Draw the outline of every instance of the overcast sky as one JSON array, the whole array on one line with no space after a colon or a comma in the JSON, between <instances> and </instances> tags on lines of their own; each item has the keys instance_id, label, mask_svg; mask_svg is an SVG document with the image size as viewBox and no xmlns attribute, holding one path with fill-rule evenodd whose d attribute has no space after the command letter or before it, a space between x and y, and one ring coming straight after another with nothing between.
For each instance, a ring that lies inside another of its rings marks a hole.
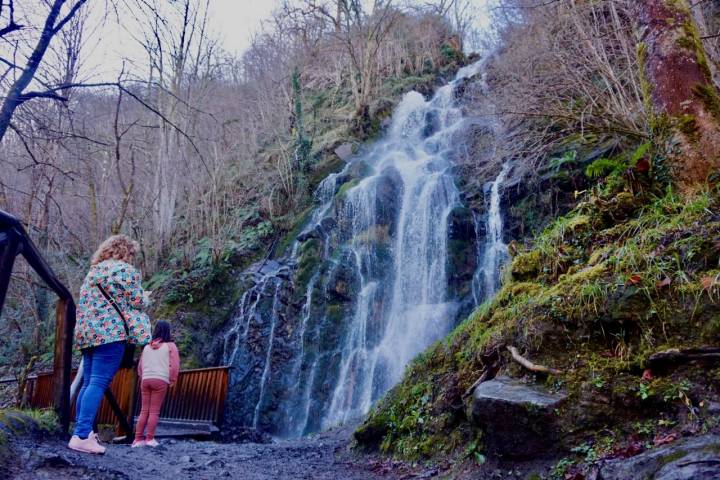
<instances>
[{"instance_id":1,"label":"overcast sky","mask_svg":"<svg viewBox=\"0 0 720 480\"><path fill-rule=\"evenodd\" d=\"M145 56L137 42L127 31L132 28L129 23L124 26L118 24L114 16L100 24L105 12L99 1L91 13L91 26L84 52L85 59L82 76L86 80L98 80L116 76L124 60L131 62L138 62L138 67L144 70ZM210 16L209 21L210 31L218 38L223 49L230 54L241 55L249 45L252 37L260 30L262 21L269 18L272 12L279 4L279 0L210 0ZM490 0L473 0L478 11L478 27L483 28L487 20L486 5ZM418 4L424 1L418 0Z\"/></svg>"},{"instance_id":2,"label":"overcast sky","mask_svg":"<svg viewBox=\"0 0 720 480\"><path fill-rule=\"evenodd\" d=\"M138 42L127 32L135 28L128 22L122 25L117 23L117 18L111 14L106 17L105 5L101 6L97 2L90 14L91 27L84 50L85 61L82 76L96 79L117 74L124 60L131 62L145 62L146 58ZM279 0L210 0L209 28L211 33L219 39L223 50L231 54L240 54L248 47L253 34L257 33L261 26L261 22L269 17ZM120 12L121 20L127 15Z\"/></svg>"}]
</instances>

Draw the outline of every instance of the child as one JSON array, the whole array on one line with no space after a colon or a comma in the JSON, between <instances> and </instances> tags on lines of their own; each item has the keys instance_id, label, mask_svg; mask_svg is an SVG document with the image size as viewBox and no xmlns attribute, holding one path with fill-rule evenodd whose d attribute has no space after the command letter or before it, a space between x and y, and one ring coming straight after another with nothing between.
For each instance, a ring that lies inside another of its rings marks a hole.
<instances>
[{"instance_id":1,"label":"child","mask_svg":"<svg viewBox=\"0 0 720 480\"><path fill-rule=\"evenodd\" d=\"M161 409L168 387L174 385L177 380L179 371L179 355L176 345L172 342L170 324L164 321L159 321L156 326L151 343L144 348L138 365L138 373L141 384L141 396L142 404L135 430L135 438L132 444L132 448L146 446L155 447L159 444L154 438L155 431L158 423ZM143 434L147 425L147 435Z\"/></svg>"}]
</instances>

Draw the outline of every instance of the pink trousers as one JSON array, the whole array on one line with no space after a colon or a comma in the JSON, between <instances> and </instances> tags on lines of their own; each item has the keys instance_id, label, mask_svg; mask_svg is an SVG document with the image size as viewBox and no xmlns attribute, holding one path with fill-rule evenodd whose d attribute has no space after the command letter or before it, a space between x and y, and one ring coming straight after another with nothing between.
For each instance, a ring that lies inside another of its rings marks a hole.
<instances>
[{"instance_id":1,"label":"pink trousers","mask_svg":"<svg viewBox=\"0 0 720 480\"><path fill-rule=\"evenodd\" d=\"M153 440L159 419L160 413L168 387L167 383L159 379L148 379L142 381L141 388L141 411L135 429L135 440ZM143 434L147 426L147 435Z\"/></svg>"}]
</instances>

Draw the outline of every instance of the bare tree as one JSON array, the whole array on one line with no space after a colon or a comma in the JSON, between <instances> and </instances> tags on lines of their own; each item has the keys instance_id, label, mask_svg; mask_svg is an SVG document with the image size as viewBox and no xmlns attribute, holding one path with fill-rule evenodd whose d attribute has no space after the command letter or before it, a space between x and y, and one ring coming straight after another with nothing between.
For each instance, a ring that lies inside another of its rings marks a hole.
<instances>
[{"instance_id":1,"label":"bare tree","mask_svg":"<svg viewBox=\"0 0 720 480\"><path fill-rule=\"evenodd\" d=\"M567 143L601 143L612 140L625 144L632 144L647 139L647 116L644 112L635 45L635 29L631 5L623 0L605 0L598 2L583 2L559 1L541 4L528 0L503 0L495 12L494 24L502 26L502 46L488 62L488 84L492 97L492 105L484 103L486 91L477 92L481 104L477 115L498 118L503 131L499 139L498 156L522 159L517 165L532 173L555 152L567 149Z\"/></svg>"},{"instance_id":2,"label":"bare tree","mask_svg":"<svg viewBox=\"0 0 720 480\"><path fill-rule=\"evenodd\" d=\"M79 12L87 0L78 0L69 3L65 0L54 0L50 5L40 35L31 53L24 66L17 65L14 59L0 57L0 62L8 66L8 71L3 75L2 80L11 72L18 77L12 82L0 108L0 142L4 138L6 131L10 128L13 115L18 107L25 102L37 98L46 98L56 100L66 100L66 98L59 94L57 89L50 88L28 91L52 41ZM9 34L23 29L24 27L15 23L13 2L8 3L8 24L1 32L0 38L4 40ZM69 5L67 12L63 15L63 6Z\"/></svg>"},{"instance_id":3,"label":"bare tree","mask_svg":"<svg viewBox=\"0 0 720 480\"><path fill-rule=\"evenodd\" d=\"M158 145L156 166L154 176L154 221L158 240L157 251L162 250L172 231L173 221L180 185L180 170L188 167L189 159L196 153L174 126L190 126L189 115L197 115L197 111L187 108L193 102L190 84L197 76L203 63L212 56L213 44L207 32L208 0L201 2L186 0L173 4L155 0L137 3L138 11L137 18L144 27L142 44L147 53L150 66L148 79L150 84L156 87L152 89L156 108L162 115L157 119ZM205 160L200 156L200 162ZM210 173L206 167L205 173Z\"/></svg>"}]
</instances>

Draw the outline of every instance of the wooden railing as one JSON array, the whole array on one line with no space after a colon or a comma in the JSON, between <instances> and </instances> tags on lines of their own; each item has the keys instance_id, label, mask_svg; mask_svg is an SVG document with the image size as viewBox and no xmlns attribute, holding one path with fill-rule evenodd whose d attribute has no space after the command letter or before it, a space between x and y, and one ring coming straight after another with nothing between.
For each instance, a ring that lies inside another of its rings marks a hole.
<instances>
[{"instance_id":1,"label":"wooden railing","mask_svg":"<svg viewBox=\"0 0 720 480\"><path fill-rule=\"evenodd\" d=\"M3 308L16 256L22 255L39 276L59 297L56 309L56 319L53 372L31 377L26 387L30 406L36 408L54 407L58 414L63 431L67 431L70 419L74 417L74 409L70 395L70 385L75 374L71 369L73 332L76 320L76 309L73 297L44 260L19 220L0 209L0 314ZM225 398L227 391L228 367L213 368L182 371L176 385L170 390L160 417L174 420L211 422L217 425L221 424ZM102 402L97 421L101 423L124 424L126 430L131 430L133 418L138 409L139 398L135 372L132 368L118 371Z\"/></svg>"},{"instance_id":2,"label":"wooden railing","mask_svg":"<svg viewBox=\"0 0 720 480\"><path fill-rule=\"evenodd\" d=\"M228 383L229 367L214 367L212 368L182 370L175 385L169 389L160 416L161 420L170 420L184 422L207 422L219 427L222 422ZM120 369L111 383L110 389L120 408L130 423L140 410L140 394L134 369ZM52 406L53 392L53 373L40 373L28 379L27 394L31 408L47 408ZM104 397L96 420L100 424L113 424L119 427L119 423L108 401ZM75 411L73 403L71 415L74 419ZM73 379L76 372L72 372Z\"/></svg>"},{"instance_id":3,"label":"wooden railing","mask_svg":"<svg viewBox=\"0 0 720 480\"><path fill-rule=\"evenodd\" d=\"M43 258L19 220L6 212L0 210L0 313L2 312L15 260L18 255L22 255L37 274L56 294L59 299L56 306L56 321L53 366L53 373L52 405L58 414L63 431L67 431L70 418L70 398L69 393L71 380L70 376L72 353L73 332L76 320L76 307L72 296Z\"/></svg>"},{"instance_id":4,"label":"wooden railing","mask_svg":"<svg viewBox=\"0 0 720 480\"><path fill-rule=\"evenodd\" d=\"M212 422L219 427L222 422L228 385L228 367L216 367L181 371L176 384L169 389L161 414L162 419L200 421ZM139 403L139 394L136 399Z\"/></svg>"}]
</instances>

